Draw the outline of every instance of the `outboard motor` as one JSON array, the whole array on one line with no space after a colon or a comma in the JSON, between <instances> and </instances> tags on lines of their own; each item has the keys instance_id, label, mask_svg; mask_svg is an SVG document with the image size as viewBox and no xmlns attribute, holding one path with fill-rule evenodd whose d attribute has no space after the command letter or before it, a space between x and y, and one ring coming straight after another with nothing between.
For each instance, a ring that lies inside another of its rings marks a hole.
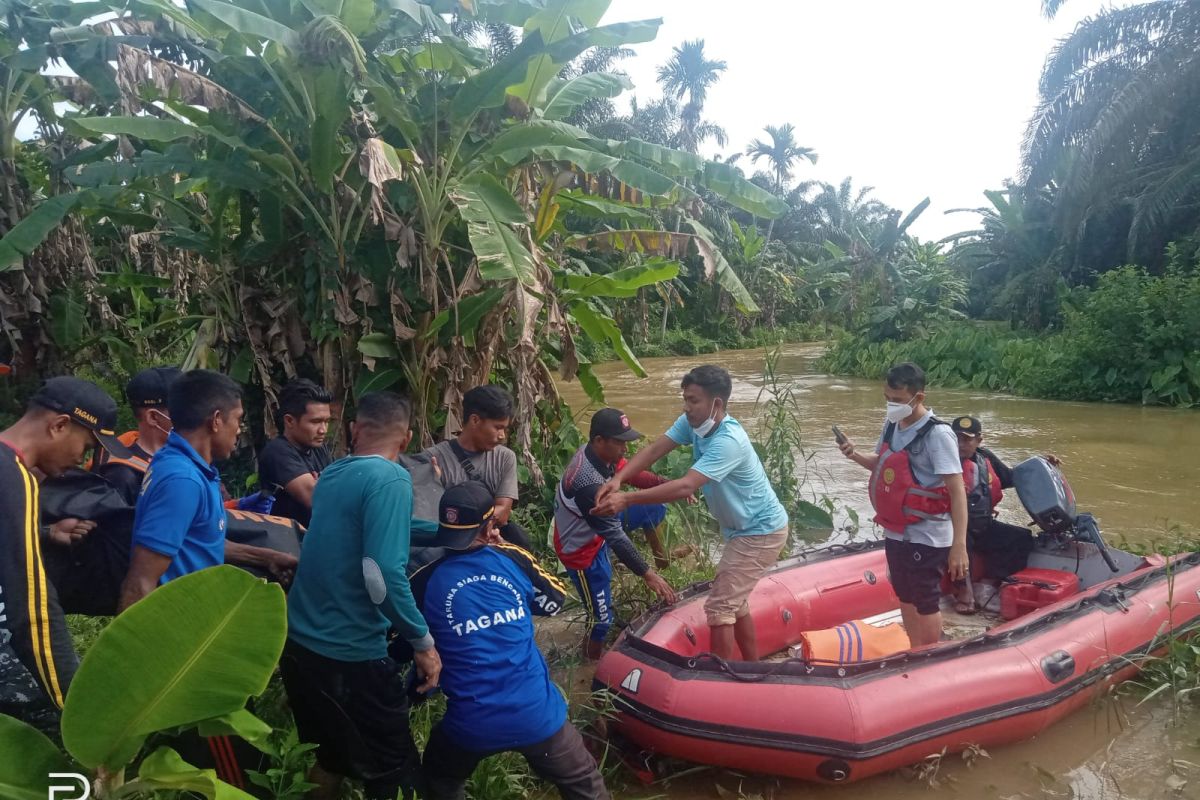
<instances>
[{"instance_id":1,"label":"outboard motor","mask_svg":"<svg viewBox=\"0 0 1200 800\"><path fill-rule=\"evenodd\" d=\"M1019 498L1036 525L1055 542L1069 539L1094 544L1112 573L1120 571L1105 543L1095 519L1091 514L1077 512L1074 494L1061 471L1039 455L1024 461L1013 468L1013 484Z\"/></svg>"}]
</instances>

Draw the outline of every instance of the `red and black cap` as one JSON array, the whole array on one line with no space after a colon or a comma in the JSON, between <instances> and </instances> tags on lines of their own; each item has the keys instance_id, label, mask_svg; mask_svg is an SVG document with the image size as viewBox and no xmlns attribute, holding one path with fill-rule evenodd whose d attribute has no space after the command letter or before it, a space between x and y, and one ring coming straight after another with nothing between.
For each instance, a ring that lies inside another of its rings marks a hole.
<instances>
[{"instance_id":1,"label":"red and black cap","mask_svg":"<svg viewBox=\"0 0 1200 800\"><path fill-rule=\"evenodd\" d=\"M974 437L980 436L982 432L981 422L977 418L970 416L960 416L953 420L952 427L956 434L960 433Z\"/></svg>"},{"instance_id":2,"label":"red and black cap","mask_svg":"<svg viewBox=\"0 0 1200 800\"><path fill-rule=\"evenodd\" d=\"M627 442L639 439L643 435L631 427L628 417L620 410L612 408L605 408L596 412L592 418L590 424L589 439L599 436Z\"/></svg>"},{"instance_id":3,"label":"red and black cap","mask_svg":"<svg viewBox=\"0 0 1200 800\"><path fill-rule=\"evenodd\" d=\"M480 529L494 516L495 504L493 494L479 481L468 481L448 487L442 496L439 505L439 528L434 546L455 550L467 549L477 537Z\"/></svg>"},{"instance_id":4,"label":"red and black cap","mask_svg":"<svg viewBox=\"0 0 1200 800\"><path fill-rule=\"evenodd\" d=\"M145 408L166 408L169 386L184 373L179 368L171 366L163 366L144 369L133 376L126 387L126 396L132 409Z\"/></svg>"},{"instance_id":5,"label":"red and black cap","mask_svg":"<svg viewBox=\"0 0 1200 800\"><path fill-rule=\"evenodd\" d=\"M99 444L114 457L124 459L131 457L131 452L117 438L115 431L117 416L117 403L102 389L92 382L71 376L62 376L48 379L31 399L32 404L70 417L72 421L92 431Z\"/></svg>"}]
</instances>

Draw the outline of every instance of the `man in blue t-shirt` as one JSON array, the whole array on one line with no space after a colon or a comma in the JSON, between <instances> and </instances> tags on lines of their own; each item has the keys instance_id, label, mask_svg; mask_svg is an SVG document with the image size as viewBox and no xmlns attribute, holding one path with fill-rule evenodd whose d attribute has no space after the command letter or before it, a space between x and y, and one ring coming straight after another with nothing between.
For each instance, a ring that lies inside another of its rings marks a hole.
<instances>
[{"instance_id":1,"label":"man in blue t-shirt","mask_svg":"<svg viewBox=\"0 0 1200 800\"><path fill-rule=\"evenodd\" d=\"M295 563L295 557L275 550L225 542L226 513L222 502L219 474L213 463L228 458L235 450L244 414L239 386L229 377L207 370L192 370L170 382L167 404L173 427L164 446L155 453L142 484L135 511L129 569L122 584L119 609L125 609L163 583L201 569L222 564L228 555L230 562L265 568L281 579L289 578Z\"/></svg>"},{"instance_id":2,"label":"man in blue t-shirt","mask_svg":"<svg viewBox=\"0 0 1200 800\"><path fill-rule=\"evenodd\" d=\"M735 642L743 660L757 660L759 656L755 631L747 600L756 583L775 562L788 537L788 518L743 427L726 412L733 379L724 368L706 364L689 371L682 379L684 412L663 436L634 455L600 491L593 515L617 515L630 506L682 500L701 488L710 511L719 523L726 543L704 608L711 631L711 652L723 658L733 658ZM684 477L647 489L625 493L618 491L623 484L681 445L693 446L693 465Z\"/></svg>"},{"instance_id":3,"label":"man in blue t-shirt","mask_svg":"<svg viewBox=\"0 0 1200 800\"><path fill-rule=\"evenodd\" d=\"M220 490L219 473L212 462L229 457L234 451L244 412L238 387L229 377L206 371L196 371L177 377L169 390L168 402L174 426L164 446L156 452L144 479L136 510L132 542L131 565L122 590L121 609L148 593L154 586L224 561L225 511ZM185 394L173 390L181 383L187 390ZM170 399L175 399L177 408L170 408ZM187 408L180 408L181 401L186 401Z\"/></svg>"},{"instance_id":4,"label":"man in blue t-shirt","mask_svg":"<svg viewBox=\"0 0 1200 800\"><path fill-rule=\"evenodd\" d=\"M548 667L534 640L533 615L554 615L565 599L565 586L541 568L525 549L505 543L497 530L494 497L481 482L466 482L449 487L440 500L437 546L445 549L445 555L413 574L413 590L443 659L441 686L448 700L446 713L431 733L423 758L424 794L426 800L458 800L464 797L465 784L480 761L503 750L521 752L537 775L554 784L567 800L606 800L609 796L602 778L577 729L568 721L565 699L550 678Z\"/></svg>"}]
</instances>

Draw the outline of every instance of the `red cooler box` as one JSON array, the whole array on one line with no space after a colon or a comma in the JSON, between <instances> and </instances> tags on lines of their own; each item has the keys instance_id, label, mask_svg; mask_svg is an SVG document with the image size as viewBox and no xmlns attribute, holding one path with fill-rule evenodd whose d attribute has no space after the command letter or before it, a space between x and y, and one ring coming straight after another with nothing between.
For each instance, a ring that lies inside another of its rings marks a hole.
<instances>
[{"instance_id":1,"label":"red cooler box","mask_svg":"<svg viewBox=\"0 0 1200 800\"><path fill-rule=\"evenodd\" d=\"M1077 575L1064 571L1034 568L1028 568L1012 574L1001 590L1001 612L1004 619L1011 620L1037 609L1057 602L1077 593L1079 589L1079 579Z\"/></svg>"}]
</instances>

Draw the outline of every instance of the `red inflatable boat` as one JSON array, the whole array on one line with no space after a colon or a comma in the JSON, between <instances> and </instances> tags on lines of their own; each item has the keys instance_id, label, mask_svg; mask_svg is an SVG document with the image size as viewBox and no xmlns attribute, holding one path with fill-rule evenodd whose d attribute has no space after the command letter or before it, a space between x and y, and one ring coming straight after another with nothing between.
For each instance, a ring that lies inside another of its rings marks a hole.
<instances>
[{"instance_id":1,"label":"red inflatable boat","mask_svg":"<svg viewBox=\"0 0 1200 800\"><path fill-rule=\"evenodd\" d=\"M709 585L704 583L685 592L675 606L650 613L631 624L597 666L595 686L614 695L616 731L643 752L728 768L827 782L850 782L912 764L944 748L953 753L973 744L990 747L1029 738L1083 706L1110 685L1135 675L1143 658L1161 648L1167 635L1187 635L1200 624L1200 554L1143 558L1106 547L1087 514L1076 516L1068 488L1053 513L1030 510L1045 529L1028 561L1031 576L1064 575L1075 592L1059 600L1062 584L1033 579L1034 596L1043 586L1050 604L1041 606L1014 585L1023 616L993 624L963 638L856 663L853 658L818 661L795 657L757 662L724 661L709 653L709 632L702 607ZM899 606L888 580L882 543L836 547L781 562L760 582L749 600L762 653L787 652L805 633L886 615Z\"/></svg>"}]
</instances>

